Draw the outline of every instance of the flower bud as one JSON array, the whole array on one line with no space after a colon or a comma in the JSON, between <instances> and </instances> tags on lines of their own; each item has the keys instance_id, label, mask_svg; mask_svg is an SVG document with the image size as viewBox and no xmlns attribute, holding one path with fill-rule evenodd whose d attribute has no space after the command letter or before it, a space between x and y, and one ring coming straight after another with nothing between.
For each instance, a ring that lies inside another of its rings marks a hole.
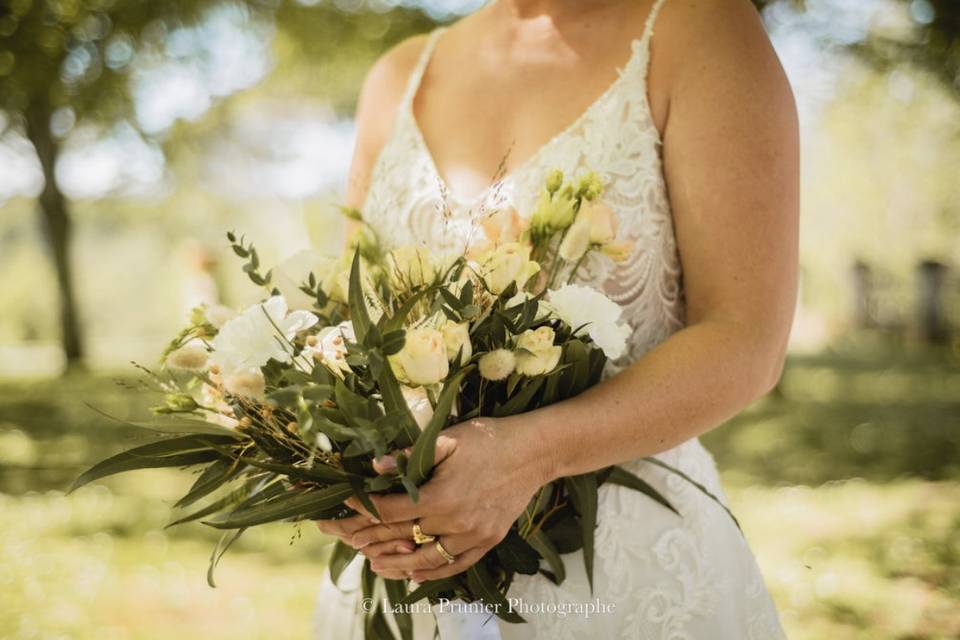
<instances>
[{"instance_id":1,"label":"flower bud","mask_svg":"<svg viewBox=\"0 0 960 640\"><path fill-rule=\"evenodd\" d=\"M481 356L478 363L480 376L491 381L499 381L505 379L514 371L516 364L514 353L506 349L497 349L486 353Z\"/></svg>"}]
</instances>

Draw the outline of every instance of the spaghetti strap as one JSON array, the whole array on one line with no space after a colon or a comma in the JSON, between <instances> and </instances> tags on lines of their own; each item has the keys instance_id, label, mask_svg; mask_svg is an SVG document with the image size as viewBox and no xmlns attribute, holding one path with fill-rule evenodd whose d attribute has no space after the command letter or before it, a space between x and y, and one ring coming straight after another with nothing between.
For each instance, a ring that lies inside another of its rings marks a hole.
<instances>
[{"instance_id":1,"label":"spaghetti strap","mask_svg":"<svg viewBox=\"0 0 960 640\"><path fill-rule=\"evenodd\" d=\"M423 47L416 65L410 75L404 97L404 106L410 106L419 88L423 76L439 37L446 27L441 26L436 28L428 34L427 39Z\"/></svg>"},{"instance_id":2,"label":"spaghetti strap","mask_svg":"<svg viewBox=\"0 0 960 640\"><path fill-rule=\"evenodd\" d=\"M641 38L647 45L649 48L649 40L653 37L654 25L658 15L665 1L666 0L655 0L646 21L644 31Z\"/></svg>"}]
</instances>

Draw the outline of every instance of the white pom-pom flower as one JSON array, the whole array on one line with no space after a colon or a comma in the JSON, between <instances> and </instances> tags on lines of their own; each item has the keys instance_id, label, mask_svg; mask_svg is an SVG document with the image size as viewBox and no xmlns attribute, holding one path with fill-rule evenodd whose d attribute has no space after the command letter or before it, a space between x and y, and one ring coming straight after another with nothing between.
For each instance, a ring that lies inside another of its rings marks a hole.
<instances>
[{"instance_id":1,"label":"white pom-pom flower","mask_svg":"<svg viewBox=\"0 0 960 640\"><path fill-rule=\"evenodd\" d=\"M586 332L596 345L611 359L617 359L625 353L627 340L631 331L630 327L618 322L622 314L622 308L599 291L590 287L574 284L568 284L548 293L548 303L553 314L575 329Z\"/></svg>"}]
</instances>

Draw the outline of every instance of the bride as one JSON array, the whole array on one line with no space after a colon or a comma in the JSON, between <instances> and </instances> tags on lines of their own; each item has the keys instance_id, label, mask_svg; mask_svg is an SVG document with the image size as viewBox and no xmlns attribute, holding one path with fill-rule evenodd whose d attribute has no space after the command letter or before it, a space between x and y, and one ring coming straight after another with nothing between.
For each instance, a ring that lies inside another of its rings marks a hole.
<instances>
[{"instance_id":1,"label":"bride","mask_svg":"<svg viewBox=\"0 0 960 640\"><path fill-rule=\"evenodd\" d=\"M620 263L594 251L582 279L620 303L631 329L629 354L609 365L604 382L576 398L519 416L481 419L450 427L438 441L437 467L416 505L403 494L376 499L382 523L364 513L318 526L359 549L380 576L424 581L456 574L475 562L504 536L537 488L551 480L620 463L658 488L682 514L679 518L639 493L615 486L601 486L592 592L578 552L563 557L569 574L560 586L539 575L518 575L507 594L527 624L496 623L503 638L764 639L784 637L776 611L746 541L721 507L684 481L640 459L651 454L680 469L725 500L714 463L697 438L770 390L780 375L796 294L798 198L798 127L791 89L749 0L495 0L468 17L397 45L372 68L363 87L357 114L358 138L347 194L387 246L420 243L439 249L458 246L476 230L478 210L530 212L548 172L559 167L568 177L595 170L607 186L602 198L618 214L620 239L634 242L632 253ZM337 587L328 582L322 590L316 624L318 638L362 638L362 612L357 580L358 556ZM429 611L415 616L415 637L432 638L435 620ZM415 545L414 525L443 543ZM581 608L591 602L604 608L589 616Z\"/></svg>"}]
</instances>

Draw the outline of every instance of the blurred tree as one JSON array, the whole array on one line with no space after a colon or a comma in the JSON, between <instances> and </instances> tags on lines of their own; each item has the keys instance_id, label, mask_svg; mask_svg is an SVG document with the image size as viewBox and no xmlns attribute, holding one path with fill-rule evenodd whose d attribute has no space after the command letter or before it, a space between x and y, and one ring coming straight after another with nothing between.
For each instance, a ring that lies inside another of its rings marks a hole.
<instances>
[{"instance_id":1,"label":"blurred tree","mask_svg":"<svg viewBox=\"0 0 960 640\"><path fill-rule=\"evenodd\" d=\"M960 3L956 0L892 0L904 12L908 25L907 29L888 29L878 25L872 28L865 39L847 45L850 50L883 70L907 62L934 72L945 85L951 88L955 96L960 94ZM790 3L801 8L812 0L752 0L760 10L772 5Z\"/></svg>"},{"instance_id":2,"label":"blurred tree","mask_svg":"<svg viewBox=\"0 0 960 640\"><path fill-rule=\"evenodd\" d=\"M71 273L70 252L71 223L69 205L56 179L56 167L64 135L78 122L109 124L124 119L134 124L129 76L139 53L152 48L163 51L163 37L175 28L198 21L212 5L222 4L224 0L0 0L0 111L5 112L7 126L20 126L33 145L45 180L38 206L59 286L61 339L68 368L81 364L84 350ZM333 56L349 59L351 49L381 49L430 23L421 13L405 10L346 12L326 4L286 2L270 0L247 0L240 2L250 10L252 19L276 21L287 30L288 40L315 60Z\"/></svg>"}]
</instances>

